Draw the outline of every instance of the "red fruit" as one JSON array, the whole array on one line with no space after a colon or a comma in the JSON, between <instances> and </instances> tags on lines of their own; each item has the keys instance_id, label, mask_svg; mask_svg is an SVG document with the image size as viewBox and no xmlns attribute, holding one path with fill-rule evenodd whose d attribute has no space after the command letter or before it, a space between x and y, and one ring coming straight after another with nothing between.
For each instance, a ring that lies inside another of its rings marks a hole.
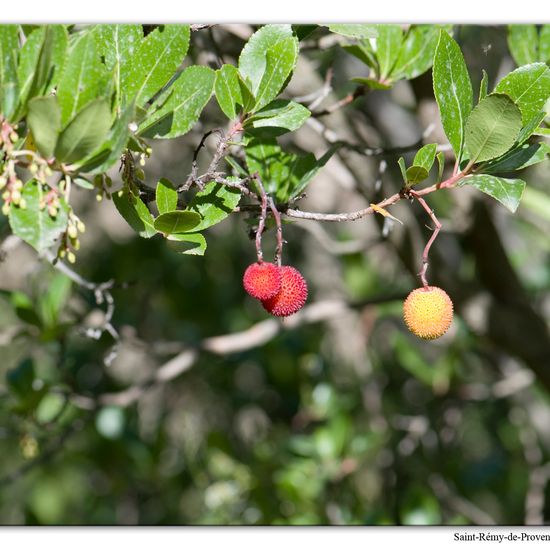
<instances>
[{"instance_id":1,"label":"red fruit","mask_svg":"<svg viewBox=\"0 0 550 550\"><path fill-rule=\"evenodd\" d=\"M247 293L254 298L261 300L265 300L273 297L281 290L281 276L278 265L266 262L259 262L250 265L246 270L243 277L243 285Z\"/></svg>"},{"instance_id":2,"label":"red fruit","mask_svg":"<svg viewBox=\"0 0 550 550\"><path fill-rule=\"evenodd\" d=\"M290 266L281 266L280 272L282 283L280 292L273 297L262 301L263 306L267 311L273 315L283 317L292 315L302 308L307 299L308 293L307 283L299 271Z\"/></svg>"}]
</instances>

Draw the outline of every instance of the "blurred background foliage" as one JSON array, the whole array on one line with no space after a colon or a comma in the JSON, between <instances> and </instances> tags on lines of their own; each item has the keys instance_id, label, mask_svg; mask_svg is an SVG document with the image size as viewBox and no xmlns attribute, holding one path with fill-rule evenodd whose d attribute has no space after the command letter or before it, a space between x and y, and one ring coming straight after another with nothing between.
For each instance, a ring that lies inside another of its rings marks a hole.
<instances>
[{"instance_id":1,"label":"blurred background foliage","mask_svg":"<svg viewBox=\"0 0 550 550\"><path fill-rule=\"evenodd\" d=\"M453 297L457 312L451 331L437 342L422 342L407 332L401 318L402 299L416 286L422 248L429 235L424 211L403 201L391 210L405 225L390 225L381 218L335 225L300 222L285 225L286 261L301 270L310 284L310 303L346 304L316 322L304 316L300 322L272 320L242 289L241 275L256 256L243 215L235 215L207 232L209 249L203 258L177 255L162 238L139 239L108 201L97 203L83 190L74 189L74 209L87 225L75 270L89 282L114 281L114 325L121 334L115 359L106 367L104 357L112 352L113 338L105 332L97 342L82 331L101 324L104 314L91 291L75 284L23 244L4 239L0 269L0 524L539 524L550 520L550 336L547 328L550 309L550 170L546 162L525 172L529 188L516 216L470 188L438 193L429 197L444 227L432 251L429 275ZM376 147L405 147L420 141L425 130L434 123L429 141L444 143L429 72L411 81L400 80L391 90L374 90L285 138L288 149L321 154L327 149L323 130ZM341 150L314 179L300 207L333 212L359 209L400 189L397 155L367 156ZM319 29L303 42L299 64L284 97L300 97L321 89L328 67L335 71L326 106L355 90L351 81L364 67L330 39L331 35ZM465 54L475 91L485 68L491 86L516 65L508 52L506 27L461 26L455 35ZM189 172L193 150L205 131L225 122L212 100L195 130L179 140L152 143L153 153L145 168L147 183L153 187L161 175L182 182ZM192 34L190 62L215 66L218 56L234 61L254 26L221 25ZM107 402L90 407L70 396L94 397L123 391L149 380L167 361L185 349L199 350L195 361L179 377L151 385L130 403ZM199 349L204 338L246 331L257 324L258 330L267 330L265 343L228 354ZM2 216L0 229L5 237L10 231ZM275 243L272 230L264 242Z\"/></svg>"}]
</instances>

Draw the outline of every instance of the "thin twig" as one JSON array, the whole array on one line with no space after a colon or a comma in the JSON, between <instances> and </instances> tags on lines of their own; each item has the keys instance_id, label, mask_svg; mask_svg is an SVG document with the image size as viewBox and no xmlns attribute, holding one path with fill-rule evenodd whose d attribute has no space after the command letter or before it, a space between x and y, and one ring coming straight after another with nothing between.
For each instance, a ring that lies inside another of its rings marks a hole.
<instances>
[{"instance_id":1,"label":"thin twig","mask_svg":"<svg viewBox=\"0 0 550 550\"><path fill-rule=\"evenodd\" d=\"M432 230L434 230L424 249L422 257L422 267L419 274L423 287L426 288L429 286L426 278L426 273L429 265L428 258L430 248L440 232L442 225L437 218L433 210L429 206L425 200L414 191L410 190L409 192L421 205L431 218L435 226Z\"/></svg>"},{"instance_id":2,"label":"thin twig","mask_svg":"<svg viewBox=\"0 0 550 550\"><path fill-rule=\"evenodd\" d=\"M282 257L284 242L283 235L281 218L280 214L275 205L275 203L272 197L270 197L269 202L270 208L274 218L276 225L277 243L275 259L276 262L279 267L282 265Z\"/></svg>"},{"instance_id":3,"label":"thin twig","mask_svg":"<svg viewBox=\"0 0 550 550\"><path fill-rule=\"evenodd\" d=\"M261 212L259 220L258 227L256 231L256 240L255 238L257 257L258 263L263 262L262 239L262 234L265 228L265 224L267 216L267 207L268 201L266 193L260 178L256 172L252 177L255 181L257 185L260 192L261 202Z\"/></svg>"}]
</instances>

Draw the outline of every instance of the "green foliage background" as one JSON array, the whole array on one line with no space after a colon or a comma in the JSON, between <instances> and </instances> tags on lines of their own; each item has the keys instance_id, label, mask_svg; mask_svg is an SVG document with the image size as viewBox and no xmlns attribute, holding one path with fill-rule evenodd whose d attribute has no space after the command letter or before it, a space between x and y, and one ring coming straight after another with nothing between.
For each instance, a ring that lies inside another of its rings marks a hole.
<instances>
[{"instance_id":1,"label":"green foliage background","mask_svg":"<svg viewBox=\"0 0 550 550\"><path fill-rule=\"evenodd\" d=\"M547 162L521 172L529 184L516 215L468 186L429 197L445 228L431 252L430 280L449 291L457 310L451 332L439 341L423 343L406 332L401 317L402 300L416 285L422 247L429 236L425 214L417 205L400 204L390 211L405 222L388 233L383 217L322 227L322 234L305 229L306 222L285 225L285 261L301 270L310 284L310 302L341 301L350 307L318 322L284 323L260 345L221 355L199 348L205 338L280 325L242 291L241 277L256 255L244 214L230 215L215 227L193 223L190 227L206 235L209 247L203 258L179 254L156 231L166 230L157 216L146 240L135 233L148 230L138 215L133 232L110 201L96 202L88 190L75 186L70 204L87 226L74 270L90 282L115 281L113 324L122 336L113 363L103 364L114 343L108 332L95 341L82 332L101 323L102 315L91 291L76 285L23 243L8 247L9 219L0 217L5 249L0 271L0 524L520 524L550 520L550 336L548 328L550 289L550 203ZM330 33L325 27L302 39L314 46L300 53L300 61L283 96L283 115L291 99L321 87L328 66L335 69L328 105L372 80L381 86L320 121L338 134L374 147L400 148L422 140L422 129L436 121L434 143L447 141L440 127L428 63L423 60L421 75L405 68L392 74L388 58L370 73L359 60L370 60L368 47L320 47L315 40ZM424 180L436 160L434 148L387 154L388 170L380 174L380 159L345 150L323 159L328 147L303 120L303 111L293 107L282 138L257 134L262 150L252 141L239 165L260 171L266 185L272 173L265 156L303 155L303 169L267 190L281 202L299 196L309 183L304 209L332 212L358 209L398 191L403 184L396 159L403 154L409 169L404 172L406 186L418 183L410 167L425 167ZM517 64L547 63L543 39L527 59L518 59L521 41L533 38L529 28L457 26L455 37L462 49L476 97L484 68L489 75L490 89ZM225 68L233 95L223 104L208 103L200 118L202 125L174 141L148 140L154 150L144 169L144 183L153 193L160 178L183 182L190 171L193 152L205 131L227 123L247 101L234 70ZM103 402L91 410L64 396L99 396L139 386L179 352L198 349L197 360L180 377L149 387L138 400L128 405ZM190 34L189 56L192 64L207 66L220 44L226 67L235 64L246 41L223 26ZM331 30L366 41L371 28L359 25ZM379 28L388 53L401 38L393 29ZM169 186L156 188L169 213L175 209ZM298 45L295 35L279 46L282 59ZM261 109L262 82L253 76L256 111ZM153 96L144 85L136 96L139 107ZM360 241L361 247L338 255L339 245ZM413 44L436 43L423 29ZM486 192L492 176L478 176L477 187ZM455 151L460 154L460 131L452 128ZM108 172L117 186L121 179L117 164ZM271 254L274 232L272 226L264 239ZM167 130L152 123L148 139ZM127 98L133 92L120 87L113 97ZM496 173L512 174L524 161ZM206 72L193 75L218 86ZM519 110L511 122L520 132ZM447 150L447 171L455 160ZM283 86L290 72L278 74ZM533 509L533 494L543 498Z\"/></svg>"}]
</instances>

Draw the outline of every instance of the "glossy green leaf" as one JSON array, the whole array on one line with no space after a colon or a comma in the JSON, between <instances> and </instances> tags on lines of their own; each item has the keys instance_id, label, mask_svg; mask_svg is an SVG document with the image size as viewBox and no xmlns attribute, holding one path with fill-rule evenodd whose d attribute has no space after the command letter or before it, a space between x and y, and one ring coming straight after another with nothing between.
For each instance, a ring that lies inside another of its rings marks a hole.
<instances>
[{"instance_id":1,"label":"glossy green leaf","mask_svg":"<svg viewBox=\"0 0 550 550\"><path fill-rule=\"evenodd\" d=\"M10 119L17 105L18 95L17 60L19 45L19 25L0 25L0 114L6 118Z\"/></svg>"},{"instance_id":2,"label":"glossy green leaf","mask_svg":"<svg viewBox=\"0 0 550 550\"><path fill-rule=\"evenodd\" d=\"M422 147L416 154L414 158L413 165L425 168L429 172L434 163L437 149L437 144L427 144Z\"/></svg>"},{"instance_id":3,"label":"glossy green leaf","mask_svg":"<svg viewBox=\"0 0 550 550\"><path fill-rule=\"evenodd\" d=\"M401 47L397 61L393 72L395 78L400 78L413 79L427 71L432 66L433 60L439 37L439 27L431 25L414 25L409 31Z\"/></svg>"},{"instance_id":4,"label":"glossy green leaf","mask_svg":"<svg viewBox=\"0 0 550 550\"><path fill-rule=\"evenodd\" d=\"M58 85L57 96L61 111L62 126L65 126L69 120L73 119L77 112L91 101L104 94L105 90L107 74L105 67L101 61L94 37L91 32L86 32L77 37L71 47Z\"/></svg>"},{"instance_id":5,"label":"glossy green leaf","mask_svg":"<svg viewBox=\"0 0 550 550\"><path fill-rule=\"evenodd\" d=\"M433 78L434 92L438 105L444 130L457 158L461 157L464 140L466 121L472 109L473 93L470 79L462 53L457 43L448 34L445 30L441 30L433 64Z\"/></svg>"},{"instance_id":6,"label":"glossy green leaf","mask_svg":"<svg viewBox=\"0 0 550 550\"><path fill-rule=\"evenodd\" d=\"M384 25L377 25L376 54L379 66L379 75L382 80L389 77L398 58L403 39L403 31L399 25L382 24Z\"/></svg>"},{"instance_id":7,"label":"glossy green leaf","mask_svg":"<svg viewBox=\"0 0 550 550\"><path fill-rule=\"evenodd\" d=\"M279 25L264 25L250 37L240 54L238 66L240 74L249 85L253 95L257 96L258 91L266 69L267 57L268 51L279 42L293 37L291 25L285 24Z\"/></svg>"},{"instance_id":8,"label":"glossy green leaf","mask_svg":"<svg viewBox=\"0 0 550 550\"><path fill-rule=\"evenodd\" d=\"M537 129L546 117L546 112L539 112L532 117L530 121L526 123L520 132L517 140L519 145L523 143L532 135L537 131Z\"/></svg>"},{"instance_id":9,"label":"glossy green leaf","mask_svg":"<svg viewBox=\"0 0 550 550\"><path fill-rule=\"evenodd\" d=\"M22 197L26 203L26 208L11 206L9 220L13 233L36 249L41 252L54 245L56 241L66 229L69 209L64 199L60 197L57 215L53 217L49 215L48 210L43 204L46 193L42 185L35 180L30 180L23 186Z\"/></svg>"},{"instance_id":10,"label":"glossy green leaf","mask_svg":"<svg viewBox=\"0 0 550 550\"><path fill-rule=\"evenodd\" d=\"M29 58L25 59L24 52L22 54L21 64L24 68L18 73L22 95L24 100L37 96L41 96L49 93L61 75L64 66L68 41L67 31L63 25L47 25L41 34L40 46L38 50L38 55L33 60L34 49L28 50ZM29 78L27 71L30 73L30 82L28 85L28 93L26 93L27 87L26 79Z\"/></svg>"},{"instance_id":11,"label":"glossy green leaf","mask_svg":"<svg viewBox=\"0 0 550 550\"><path fill-rule=\"evenodd\" d=\"M406 178L408 184L413 185L421 182L428 178L428 171L425 167L421 166L417 166L413 165L406 170Z\"/></svg>"},{"instance_id":12,"label":"glossy green leaf","mask_svg":"<svg viewBox=\"0 0 550 550\"><path fill-rule=\"evenodd\" d=\"M191 211L174 210L174 211L163 213L156 218L154 222L154 226L156 230L166 235L188 232L198 227L201 222L201 218L198 213Z\"/></svg>"},{"instance_id":13,"label":"glossy green leaf","mask_svg":"<svg viewBox=\"0 0 550 550\"><path fill-rule=\"evenodd\" d=\"M151 115L146 118L139 127L138 134L146 137L167 139L183 135L189 131L196 122L212 94L216 77L216 72L207 67L197 66L186 68L170 88L160 96L153 106Z\"/></svg>"},{"instance_id":14,"label":"glossy green leaf","mask_svg":"<svg viewBox=\"0 0 550 550\"><path fill-rule=\"evenodd\" d=\"M529 64L538 61L538 35L535 25L509 25L507 39L509 48L512 55L518 66Z\"/></svg>"},{"instance_id":15,"label":"glossy green leaf","mask_svg":"<svg viewBox=\"0 0 550 550\"><path fill-rule=\"evenodd\" d=\"M525 143L508 152L500 158L483 166L483 173L497 173L510 172L522 169L528 166L544 160L548 151L548 145L544 143L529 144Z\"/></svg>"},{"instance_id":16,"label":"glossy green leaf","mask_svg":"<svg viewBox=\"0 0 550 550\"><path fill-rule=\"evenodd\" d=\"M207 246L206 238L200 233L183 233L181 234L172 234L167 236L169 247L177 252L182 254L204 256Z\"/></svg>"},{"instance_id":17,"label":"glossy green leaf","mask_svg":"<svg viewBox=\"0 0 550 550\"><path fill-rule=\"evenodd\" d=\"M407 170L404 158L400 157L398 160L398 163L404 183L407 183L407 173L406 175Z\"/></svg>"},{"instance_id":18,"label":"glossy green leaf","mask_svg":"<svg viewBox=\"0 0 550 550\"><path fill-rule=\"evenodd\" d=\"M166 85L181 64L187 52L190 38L190 30L188 25L170 24L156 29L145 37L131 58L131 67L128 72L128 76L122 82L123 92L129 101L135 100L137 107L142 106Z\"/></svg>"},{"instance_id":19,"label":"glossy green leaf","mask_svg":"<svg viewBox=\"0 0 550 550\"><path fill-rule=\"evenodd\" d=\"M55 154L56 158L62 162L69 163L73 163L83 159L101 145L106 138L111 124L111 113L108 101L100 98L88 103L69 123L60 136L56 147Z\"/></svg>"},{"instance_id":20,"label":"glossy green leaf","mask_svg":"<svg viewBox=\"0 0 550 550\"><path fill-rule=\"evenodd\" d=\"M122 101L121 95L122 83L127 80L132 65L131 61L137 49L140 45L143 39L143 29L142 25L134 24L102 24L94 27L93 31L99 53L104 58L104 62L107 69L112 71L118 103Z\"/></svg>"},{"instance_id":21,"label":"glossy green leaf","mask_svg":"<svg viewBox=\"0 0 550 550\"><path fill-rule=\"evenodd\" d=\"M258 172L267 191L275 197L278 203L285 203L301 194L316 174L328 161L336 151L336 147L331 148L319 160L311 153L304 155L296 155L282 150L275 139L264 140L252 140L246 147L246 161L250 173Z\"/></svg>"},{"instance_id":22,"label":"glossy green leaf","mask_svg":"<svg viewBox=\"0 0 550 550\"><path fill-rule=\"evenodd\" d=\"M87 173L101 173L106 171L114 164L119 161L122 154L127 145L130 134L129 126L134 116L134 104L129 104L116 120L107 137L96 149L80 162L76 163L80 171Z\"/></svg>"},{"instance_id":23,"label":"glossy green leaf","mask_svg":"<svg viewBox=\"0 0 550 550\"><path fill-rule=\"evenodd\" d=\"M154 226L154 218L147 207L139 197L134 197L126 191L113 194L113 201L117 209L121 215L134 230L142 237L147 238L154 236L157 232Z\"/></svg>"},{"instance_id":24,"label":"glossy green leaf","mask_svg":"<svg viewBox=\"0 0 550 550\"><path fill-rule=\"evenodd\" d=\"M256 129L271 130L270 135L278 135L299 129L311 114L309 110L301 104L288 100L277 99L272 102L263 109L257 112L254 116L247 120L247 125L251 126Z\"/></svg>"},{"instance_id":25,"label":"glossy green leaf","mask_svg":"<svg viewBox=\"0 0 550 550\"><path fill-rule=\"evenodd\" d=\"M328 27L330 31L347 37L367 39L372 38L376 38L378 35L377 27L375 25L361 24L330 24Z\"/></svg>"},{"instance_id":26,"label":"glossy green leaf","mask_svg":"<svg viewBox=\"0 0 550 550\"><path fill-rule=\"evenodd\" d=\"M28 105L27 123L32 133L33 140L39 152L45 159L49 159L53 156L58 137L61 130L61 112L57 100L55 96L33 98Z\"/></svg>"},{"instance_id":27,"label":"glossy green leaf","mask_svg":"<svg viewBox=\"0 0 550 550\"><path fill-rule=\"evenodd\" d=\"M342 48L349 53L358 59L371 68L377 75L379 71L378 66L378 62L376 59L376 55L372 47L368 41L363 41L358 44L343 44ZM372 80L377 80L375 79L369 79Z\"/></svg>"},{"instance_id":28,"label":"glossy green leaf","mask_svg":"<svg viewBox=\"0 0 550 550\"><path fill-rule=\"evenodd\" d=\"M155 195L157 208L160 214L175 210L177 207L178 197L177 192L169 180L165 178L161 178L158 182Z\"/></svg>"},{"instance_id":29,"label":"glossy green leaf","mask_svg":"<svg viewBox=\"0 0 550 550\"><path fill-rule=\"evenodd\" d=\"M256 111L261 109L273 100L279 93L295 67L298 55L298 41L296 37L290 37L280 41L269 48L266 54L266 58L265 69L255 95L256 100L254 108Z\"/></svg>"},{"instance_id":30,"label":"glossy green leaf","mask_svg":"<svg viewBox=\"0 0 550 550\"><path fill-rule=\"evenodd\" d=\"M443 152L438 152L436 156L438 163L438 177L437 181L440 182L442 181L443 173L444 173L445 161L445 156Z\"/></svg>"},{"instance_id":31,"label":"glossy green leaf","mask_svg":"<svg viewBox=\"0 0 550 550\"><path fill-rule=\"evenodd\" d=\"M239 190L214 182L209 182L203 190L198 192L188 206L186 211L194 212L200 215L200 223L193 228L193 231L200 231L219 223L229 216L238 204L241 198L241 194ZM228 181L233 182L238 182L239 178L229 176Z\"/></svg>"},{"instance_id":32,"label":"glossy green leaf","mask_svg":"<svg viewBox=\"0 0 550 550\"><path fill-rule=\"evenodd\" d=\"M482 78L480 83L480 87L478 99L478 103L484 99L487 95L488 91L488 74L483 68L482 73Z\"/></svg>"},{"instance_id":33,"label":"glossy green leaf","mask_svg":"<svg viewBox=\"0 0 550 550\"><path fill-rule=\"evenodd\" d=\"M550 96L550 70L546 64L542 63L535 63L520 67L506 76L495 88L495 92L507 94L517 104L521 111L524 123L526 123L534 116L543 109L545 104Z\"/></svg>"},{"instance_id":34,"label":"glossy green leaf","mask_svg":"<svg viewBox=\"0 0 550 550\"><path fill-rule=\"evenodd\" d=\"M517 106L508 96L501 94L492 94L480 102L471 113L466 125L466 147L472 162L481 162L498 157L510 149L514 144L522 126L521 113Z\"/></svg>"},{"instance_id":35,"label":"glossy green leaf","mask_svg":"<svg viewBox=\"0 0 550 550\"><path fill-rule=\"evenodd\" d=\"M237 68L232 65L226 64L216 71L215 90L216 99L221 109L230 120L234 120L244 107L245 103L243 99L243 89L244 84L241 79Z\"/></svg>"},{"instance_id":36,"label":"glossy green leaf","mask_svg":"<svg viewBox=\"0 0 550 550\"><path fill-rule=\"evenodd\" d=\"M479 174L462 179L457 185L462 186L468 184L487 194L498 201L513 213L517 210L522 197L523 192L525 188L525 182L519 179L507 179L485 174Z\"/></svg>"},{"instance_id":37,"label":"glossy green leaf","mask_svg":"<svg viewBox=\"0 0 550 550\"><path fill-rule=\"evenodd\" d=\"M17 70L19 84L20 106L17 113L22 114L29 94L31 85L36 72L36 67L44 40L46 27L39 27L30 34L20 51L19 62ZM68 40L67 31L63 25L53 25L48 27L53 37L51 53L51 62L54 68L51 86L55 85L63 69L66 56L66 51Z\"/></svg>"}]
</instances>

